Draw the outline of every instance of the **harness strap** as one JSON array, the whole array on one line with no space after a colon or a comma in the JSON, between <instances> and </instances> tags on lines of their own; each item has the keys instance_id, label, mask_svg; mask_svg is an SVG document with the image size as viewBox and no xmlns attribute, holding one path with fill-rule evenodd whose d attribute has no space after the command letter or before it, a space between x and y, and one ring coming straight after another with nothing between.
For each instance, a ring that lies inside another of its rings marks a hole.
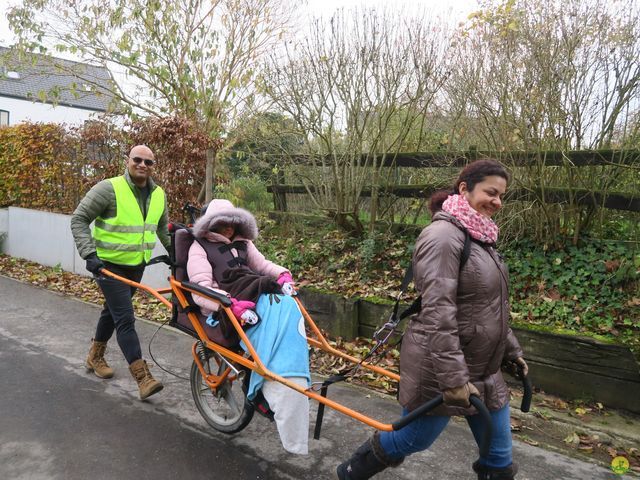
<instances>
[{"instance_id":1,"label":"harness strap","mask_svg":"<svg viewBox=\"0 0 640 480\"><path fill-rule=\"evenodd\" d=\"M400 321L409 316L419 312L421 309L421 297L419 296L414 300L410 306L401 313L399 317L397 315L398 308L401 296L403 295L406 289L413 278L413 267L411 263L407 269L405 276L401 285L401 291L397 298L396 302L394 306L394 310L389 322L385 326L393 323L394 329ZM469 258L470 254L472 240L468 231L464 229L465 239L460 258L459 271L463 269Z\"/></svg>"},{"instance_id":2,"label":"harness strap","mask_svg":"<svg viewBox=\"0 0 640 480\"><path fill-rule=\"evenodd\" d=\"M239 257L235 257L234 259L228 261L227 264L230 267L236 267L246 265L248 265L248 262L243 258Z\"/></svg>"},{"instance_id":3,"label":"harness strap","mask_svg":"<svg viewBox=\"0 0 640 480\"><path fill-rule=\"evenodd\" d=\"M196 305L192 305L190 302L186 307L182 307L178 302L177 304L178 310L182 313L196 313L196 314L200 313L200 307Z\"/></svg>"},{"instance_id":4,"label":"harness strap","mask_svg":"<svg viewBox=\"0 0 640 480\"><path fill-rule=\"evenodd\" d=\"M218 249L220 253L224 253L228 252L232 249L236 249L238 251L245 251L247 250L247 246L245 242L239 241L235 241L228 244L222 244L222 245L218 247Z\"/></svg>"}]
</instances>

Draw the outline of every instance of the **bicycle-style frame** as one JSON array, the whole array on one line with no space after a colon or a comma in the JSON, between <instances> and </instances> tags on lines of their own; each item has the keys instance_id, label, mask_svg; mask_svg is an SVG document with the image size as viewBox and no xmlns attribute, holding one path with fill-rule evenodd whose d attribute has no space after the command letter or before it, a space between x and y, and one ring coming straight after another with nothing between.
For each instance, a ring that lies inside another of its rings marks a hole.
<instances>
[{"instance_id":1,"label":"bicycle-style frame","mask_svg":"<svg viewBox=\"0 0 640 480\"><path fill-rule=\"evenodd\" d=\"M271 371L263 364L237 318L230 309L230 302L224 302L220 295L213 291L209 294L189 282L180 282L172 276L169 277L170 288L156 289L144 284L133 281L103 269L101 273L136 288L143 290L171 309L173 304L162 295L174 294L181 307L186 309L189 305L185 292L207 297L219 303L238 336L245 344L248 356L242 355L209 339L194 312L187 311L187 315L201 343L208 349L217 353L226 361L244 366L269 380L279 382L320 403L378 430L391 431L395 429L394 424L381 422L344 405L319 394L310 387L306 389ZM308 336L307 340L309 345L341 358L362 368L396 381L400 381L400 375L354 357L331 346L298 298L293 296L305 320L308 330L315 338ZM214 392L227 378L232 379L235 374L229 365L220 375L207 372L197 351L198 341L192 346L192 354L204 381Z\"/></svg>"}]
</instances>

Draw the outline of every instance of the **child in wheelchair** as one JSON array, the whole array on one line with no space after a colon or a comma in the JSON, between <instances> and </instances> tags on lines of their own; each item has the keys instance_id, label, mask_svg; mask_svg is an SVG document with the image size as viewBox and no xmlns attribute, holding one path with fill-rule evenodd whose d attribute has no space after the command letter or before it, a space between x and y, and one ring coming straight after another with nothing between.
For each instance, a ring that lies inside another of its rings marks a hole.
<instances>
[{"instance_id":1,"label":"child in wheelchair","mask_svg":"<svg viewBox=\"0 0 640 480\"><path fill-rule=\"evenodd\" d=\"M194 241L188 251L187 270L189 281L227 295L232 299L231 311L244 326L246 334L260 358L268 369L306 388L310 382L308 350L303 316L291 295L295 293L294 284L291 274L287 269L266 259L253 243L258 234L257 224L250 212L233 206L228 200L217 199L210 202L203 216L198 219L193 228ZM247 397L253 401L263 395L272 411L283 446L289 453L308 454L309 401L307 397L280 383L268 381L256 373L251 375ZM202 296L194 294L193 298L210 326L215 325L219 304Z\"/></svg>"}]
</instances>

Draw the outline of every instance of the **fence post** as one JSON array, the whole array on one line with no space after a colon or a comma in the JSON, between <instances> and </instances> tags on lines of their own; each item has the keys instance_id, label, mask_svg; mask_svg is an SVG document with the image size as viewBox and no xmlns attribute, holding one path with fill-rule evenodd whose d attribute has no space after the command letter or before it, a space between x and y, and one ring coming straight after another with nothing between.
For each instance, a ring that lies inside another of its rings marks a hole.
<instances>
[{"instance_id":1,"label":"fence post","mask_svg":"<svg viewBox=\"0 0 640 480\"><path fill-rule=\"evenodd\" d=\"M273 176L272 175L273 196L274 208L276 211L287 212L287 205L286 192L279 190L278 187L285 184L285 179L284 170L281 168L277 168Z\"/></svg>"},{"instance_id":2,"label":"fence post","mask_svg":"<svg viewBox=\"0 0 640 480\"><path fill-rule=\"evenodd\" d=\"M471 145L469 146L468 157L470 162L472 162L478 159L478 150L477 146L473 145Z\"/></svg>"}]
</instances>

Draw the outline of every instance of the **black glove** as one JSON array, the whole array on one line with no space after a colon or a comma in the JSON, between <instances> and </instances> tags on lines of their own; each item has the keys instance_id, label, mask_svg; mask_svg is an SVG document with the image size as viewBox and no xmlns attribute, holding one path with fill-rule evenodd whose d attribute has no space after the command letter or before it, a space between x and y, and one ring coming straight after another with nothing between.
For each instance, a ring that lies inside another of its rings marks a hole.
<instances>
[{"instance_id":1,"label":"black glove","mask_svg":"<svg viewBox=\"0 0 640 480\"><path fill-rule=\"evenodd\" d=\"M85 259L86 263L86 270L87 270L97 276L100 272L100 269L105 268L105 266L101 259L97 256L98 255L94 252Z\"/></svg>"}]
</instances>

